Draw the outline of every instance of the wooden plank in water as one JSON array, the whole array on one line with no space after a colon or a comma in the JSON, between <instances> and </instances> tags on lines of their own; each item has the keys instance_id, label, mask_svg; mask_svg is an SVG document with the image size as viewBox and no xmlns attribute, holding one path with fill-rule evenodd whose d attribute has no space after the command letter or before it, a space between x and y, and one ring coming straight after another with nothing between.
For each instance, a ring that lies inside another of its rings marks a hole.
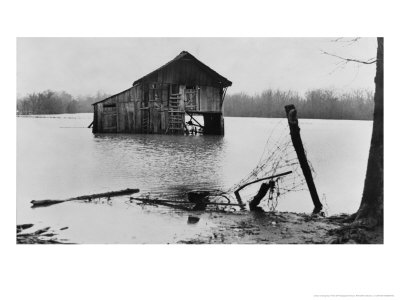
<instances>
[{"instance_id":1,"label":"wooden plank in water","mask_svg":"<svg viewBox=\"0 0 400 300\"><path fill-rule=\"evenodd\" d=\"M134 193L137 193L141 190L137 189L132 189L126 188L128 189L118 191L114 191L103 193L87 195L80 196L63 200L54 200L50 199L42 200L31 200L32 208L39 207L49 206L51 205L60 203L65 202L77 200L89 200L97 198L106 198L113 197L117 196L130 195Z\"/></svg>"},{"instance_id":2,"label":"wooden plank in water","mask_svg":"<svg viewBox=\"0 0 400 300\"><path fill-rule=\"evenodd\" d=\"M158 199L138 198L134 197L130 197L131 200L136 200L144 202L152 203L157 204L161 204L161 205L169 203L170 204L192 204L192 205L196 204L195 202L187 201L174 200ZM242 206L241 204L233 203L227 203L209 202L205 202L205 204L210 205L232 206Z\"/></svg>"}]
</instances>

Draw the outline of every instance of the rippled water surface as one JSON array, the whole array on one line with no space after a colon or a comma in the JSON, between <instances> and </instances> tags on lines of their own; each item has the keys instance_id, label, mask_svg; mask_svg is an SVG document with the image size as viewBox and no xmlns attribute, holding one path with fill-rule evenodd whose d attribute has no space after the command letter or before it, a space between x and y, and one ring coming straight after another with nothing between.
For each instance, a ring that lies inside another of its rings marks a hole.
<instances>
[{"instance_id":1,"label":"rippled water surface","mask_svg":"<svg viewBox=\"0 0 400 300\"><path fill-rule=\"evenodd\" d=\"M87 127L92 121L92 114L51 116L46 118L18 117L17 122L17 223L33 222L39 226L70 227L61 233L61 237L73 242L86 243L160 243L175 242L194 235L214 225L211 219L204 218L194 226L186 225L187 213L172 213L167 209L149 209L130 204L125 197L116 198L110 203L64 203L45 208L31 209L29 203L33 199L63 199L75 196L128 188L139 188L143 194L150 193L172 198L182 197L186 191L196 189L227 189L249 173L257 164L264 149L266 141L272 130L285 132L286 121L282 119L236 118L225 117L225 136L206 136L128 135L122 134L93 135ZM315 181L321 198L325 198L329 213L353 212L357 209L361 196L367 161L372 122L364 121L300 120L301 132L309 158L317 174ZM307 192L291 193L279 202L277 209L284 211L311 212L312 202Z\"/></svg>"}]
</instances>

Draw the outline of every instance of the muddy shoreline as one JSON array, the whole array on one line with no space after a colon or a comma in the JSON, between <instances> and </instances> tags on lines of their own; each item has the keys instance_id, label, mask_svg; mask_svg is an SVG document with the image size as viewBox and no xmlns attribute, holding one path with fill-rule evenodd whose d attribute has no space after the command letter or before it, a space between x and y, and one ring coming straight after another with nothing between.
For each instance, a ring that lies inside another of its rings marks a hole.
<instances>
[{"instance_id":1,"label":"muddy shoreline","mask_svg":"<svg viewBox=\"0 0 400 300\"><path fill-rule=\"evenodd\" d=\"M16 238L16 243L19 244L70 244L70 243L57 239L57 230L51 229L50 227L46 227L36 230L32 232L29 232L29 229L35 225L33 224L21 224L16 226L17 233ZM68 229L68 227L64 227L59 229L60 231Z\"/></svg>"},{"instance_id":2,"label":"muddy shoreline","mask_svg":"<svg viewBox=\"0 0 400 300\"><path fill-rule=\"evenodd\" d=\"M383 244L383 228L379 228L369 229L359 228L343 233L341 229L345 228L348 224L344 223L349 215L344 214L328 217L317 215L312 216L307 214L284 212L251 212L246 214L234 216L227 218L221 218L220 222L221 226L215 230L209 235L199 236L193 239L180 241L180 243L191 244L371 244Z\"/></svg>"},{"instance_id":3,"label":"muddy shoreline","mask_svg":"<svg viewBox=\"0 0 400 300\"><path fill-rule=\"evenodd\" d=\"M320 215L314 215L286 212L266 212L259 211L255 212L233 213L214 213L210 214L206 213L199 214L188 217L188 226L196 226L196 222L202 218L208 218L218 225L212 227L200 234L195 235L190 238L177 241L178 244L383 244L383 227L378 227L373 229L359 228L343 231L342 229L349 225L344 223L348 215L343 214L329 217L324 217ZM25 224L21 225L17 225L17 244L71 244L67 241L57 239L57 230L64 230L69 228L62 228L55 230L48 227L31 232L26 233L25 226L34 224Z\"/></svg>"}]
</instances>

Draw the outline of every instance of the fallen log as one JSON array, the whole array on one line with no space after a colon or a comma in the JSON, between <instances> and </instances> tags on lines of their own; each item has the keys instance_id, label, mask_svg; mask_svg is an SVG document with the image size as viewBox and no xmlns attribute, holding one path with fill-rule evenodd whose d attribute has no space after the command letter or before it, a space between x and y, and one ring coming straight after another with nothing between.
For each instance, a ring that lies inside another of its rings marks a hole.
<instances>
[{"instance_id":1,"label":"fallen log","mask_svg":"<svg viewBox=\"0 0 400 300\"><path fill-rule=\"evenodd\" d=\"M213 202L205 201L200 204L204 205L203 209L198 209L200 208L198 204L198 203L191 201L169 200L165 199L156 199L142 198L130 197L131 200L142 201L140 202L152 204L161 205L178 208L186 210L201 210L205 210L206 206L209 205L230 206L236 206L241 207L242 205L234 203L225 203ZM194 207L190 208L184 205L190 205Z\"/></svg>"},{"instance_id":2,"label":"fallen log","mask_svg":"<svg viewBox=\"0 0 400 300\"><path fill-rule=\"evenodd\" d=\"M126 188L128 189L118 191L114 191L103 193L87 195L80 196L63 200L53 200L49 199L43 200L31 200L32 208L49 206L52 205L56 204L70 201L83 200L87 200L91 201L92 199L101 198L109 198L117 196L130 195L134 193L137 193L141 190L137 189L132 189Z\"/></svg>"},{"instance_id":3,"label":"fallen log","mask_svg":"<svg viewBox=\"0 0 400 300\"><path fill-rule=\"evenodd\" d=\"M130 197L130 200L140 201L144 204L159 205L167 206L168 207L180 209L188 211L191 210L189 207L184 205L185 204L193 204L193 203L186 201L180 201L166 200L152 199L142 198L138 198Z\"/></svg>"}]
</instances>

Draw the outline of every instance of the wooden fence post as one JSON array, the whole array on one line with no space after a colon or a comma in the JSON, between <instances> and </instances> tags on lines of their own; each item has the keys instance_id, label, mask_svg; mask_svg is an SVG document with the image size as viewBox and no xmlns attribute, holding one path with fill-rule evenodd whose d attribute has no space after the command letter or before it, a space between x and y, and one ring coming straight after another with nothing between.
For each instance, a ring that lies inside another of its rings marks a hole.
<instances>
[{"instance_id":1,"label":"wooden fence post","mask_svg":"<svg viewBox=\"0 0 400 300\"><path fill-rule=\"evenodd\" d=\"M298 125L297 112L295 107L293 104L285 106L285 109L289 125L292 142L296 152L302 170L314 205L313 215L314 214L318 213L322 210L323 206L320 201L313 179L310 167L309 167L306 155L304 149L300 134L300 129Z\"/></svg>"}]
</instances>

